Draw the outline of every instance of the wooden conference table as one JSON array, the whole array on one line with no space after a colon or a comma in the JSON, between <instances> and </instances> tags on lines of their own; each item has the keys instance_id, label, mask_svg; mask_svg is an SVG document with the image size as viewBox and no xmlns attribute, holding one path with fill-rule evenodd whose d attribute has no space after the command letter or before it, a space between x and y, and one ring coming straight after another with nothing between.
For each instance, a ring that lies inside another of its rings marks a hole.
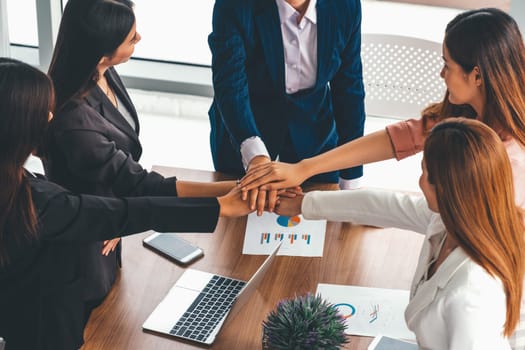
<instances>
[{"instance_id":1,"label":"wooden conference table","mask_svg":"<svg viewBox=\"0 0 525 350\"><path fill-rule=\"evenodd\" d=\"M211 348L228 350L248 350L261 348L262 321L281 299L316 291L317 283L330 283L385 288L409 289L423 238L411 232L394 229L381 229L328 221L323 258L278 256L264 278L252 301L244 307L236 317L226 323ZM142 331L142 324L183 272L184 268L143 247L142 241L150 232L123 238L123 266L117 281L104 303L94 311L85 332L85 344L81 350L185 349L210 348L161 335ZM193 268L246 280L254 273L266 256L243 255L242 250L246 217L235 219L220 219L214 233L180 234L186 239L203 248L205 253L204 257L192 264ZM153 167L157 171L167 176L176 175L179 179L201 181L213 181L225 178L215 172L163 167ZM344 349L365 350L373 338L352 336ZM330 185L325 185L324 189L328 189Z\"/></svg>"}]
</instances>

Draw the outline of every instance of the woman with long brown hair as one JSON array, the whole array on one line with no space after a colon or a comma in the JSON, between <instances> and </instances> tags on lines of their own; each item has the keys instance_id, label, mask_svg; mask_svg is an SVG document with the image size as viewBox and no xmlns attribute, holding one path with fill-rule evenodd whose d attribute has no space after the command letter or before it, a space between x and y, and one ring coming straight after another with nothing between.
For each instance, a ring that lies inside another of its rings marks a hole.
<instances>
[{"instance_id":1,"label":"woman with long brown hair","mask_svg":"<svg viewBox=\"0 0 525 350\"><path fill-rule=\"evenodd\" d=\"M74 194L25 170L24 164L29 155L38 150L43 142L53 107L53 85L45 74L27 64L9 58L0 58L0 334L7 342L6 350L48 349L59 350L79 349L83 342L84 314L83 282L78 257L71 253L71 242L80 247L94 241L107 240L152 229L162 232L213 232L219 216L239 216L249 213L247 204L241 200L238 190L217 198L142 197L113 198Z\"/></svg>"},{"instance_id":2,"label":"woman with long brown hair","mask_svg":"<svg viewBox=\"0 0 525 350\"><path fill-rule=\"evenodd\" d=\"M443 56L444 64L441 74L447 87L447 91L443 101L430 106L423 111L421 119L412 119L392 124L385 129L370 134L340 146L333 150L295 164L289 164L276 162L251 169L241 182L246 191L261 185L263 189L271 190L292 185L298 185L314 174L394 158L399 160L421 151L428 131L437 121L454 116L464 116L478 119L493 128L506 144L512 164L518 205L525 207L525 128L525 45L517 24L513 18L503 11L491 8L466 11L458 15L447 25L443 46ZM275 199L268 205L273 208Z\"/></svg>"},{"instance_id":3,"label":"woman with long brown hair","mask_svg":"<svg viewBox=\"0 0 525 350\"><path fill-rule=\"evenodd\" d=\"M506 150L498 136L492 129L479 121L462 118L450 118L434 126L425 143L420 184L423 196L383 190L321 191L311 192L295 199L282 199L276 211L282 215L297 215L301 212L307 219L323 219L405 229L425 234L425 238L411 287L410 300L405 312L406 325L415 333L419 348L433 350L510 349L508 337L512 335L520 319L520 309L525 268L525 241L522 211L515 203L512 170Z\"/></svg>"},{"instance_id":4,"label":"woman with long brown hair","mask_svg":"<svg viewBox=\"0 0 525 350\"><path fill-rule=\"evenodd\" d=\"M304 180L315 174L393 158L400 160L421 151L428 131L438 121L453 116L465 116L478 119L493 128L503 141L511 161L517 205L525 209L525 45L517 24L513 18L503 11L491 8L466 11L458 15L447 25L443 46L443 55L444 65L440 76L445 80L447 91L443 101L430 106L423 111L421 119L413 119L399 122L343 145L331 151L295 164L290 164L274 162L269 165L251 169L241 183L246 191L259 186L263 189L270 190L301 184ZM525 307L522 320L515 335L511 340L514 348L525 349ZM276 200L274 195L268 202L268 209L273 210ZM255 208L255 198L250 198L250 205Z\"/></svg>"}]
</instances>

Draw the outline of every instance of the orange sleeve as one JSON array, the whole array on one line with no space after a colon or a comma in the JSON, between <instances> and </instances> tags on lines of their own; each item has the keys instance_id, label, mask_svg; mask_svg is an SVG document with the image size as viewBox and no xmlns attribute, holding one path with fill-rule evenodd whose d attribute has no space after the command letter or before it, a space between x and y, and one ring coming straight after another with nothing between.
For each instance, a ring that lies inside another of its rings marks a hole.
<instances>
[{"instance_id":1,"label":"orange sleeve","mask_svg":"<svg viewBox=\"0 0 525 350\"><path fill-rule=\"evenodd\" d=\"M390 138L394 151L396 159L400 160L422 151L425 139L422 119L408 119L387 126L386 130Z\"/></svg>"}]
</instances>

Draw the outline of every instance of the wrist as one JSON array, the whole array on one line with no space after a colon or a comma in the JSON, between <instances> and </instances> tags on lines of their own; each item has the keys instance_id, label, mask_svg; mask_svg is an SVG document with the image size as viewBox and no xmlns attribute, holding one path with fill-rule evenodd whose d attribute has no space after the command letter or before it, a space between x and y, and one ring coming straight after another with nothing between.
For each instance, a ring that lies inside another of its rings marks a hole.
<instances>
[{"instance_id":1,"label":"wrist","mask_svg":"<svg viewBox=\"0 0 525 350\"><path fill-rule=\"evenodd\" d=\"M266 163L271 161L269 157L265 155L256 155L258 156L254 156L250 161L248 165L247 170L252 166L257 165L262 163Z\"/></svg>"},{"instance_id":2,"label":"wrist","mask_svg":"<svg viewBox=\"0 0 525 350\"><path fill-rule=\"evenodd\" d=\"M313 158L306 158L297 163L299 172L297 173L301 174L302 178L303 181L315 175L316 171L315 166L316 166L316 162L311 159Z\"/></svg>"},{"instance_id":3,"label":"wrist","mask_svg":"<svg viewBox=\"0 0 525 350\"><path fill-rule=\"evenodd\" d=\"M216 198L219 204L219 217L224 217L228 215L227 210L227 199L224 197L226 196L221 196Z\"/></svg>"}]
</instances>

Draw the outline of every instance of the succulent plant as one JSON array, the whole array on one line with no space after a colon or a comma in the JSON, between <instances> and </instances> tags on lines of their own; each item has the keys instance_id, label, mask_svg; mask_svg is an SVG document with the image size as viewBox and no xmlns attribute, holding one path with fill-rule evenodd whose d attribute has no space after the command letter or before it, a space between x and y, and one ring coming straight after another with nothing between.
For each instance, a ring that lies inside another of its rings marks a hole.
<instances>
[{"instance_id":1,"label":"succulent plant","mask_svg":"<svg viewBox=\"0 0 525 350\"><path fill-rule=\"evenodd\" d=\"M348 341L344 331L346 327L344 319L338 312L337 308L332 304L323 299L320 295L309 294L281 301L274 310L270 312L263 324L263 349L280 350L338 349Z\"/></svg>"}]
</instances>

